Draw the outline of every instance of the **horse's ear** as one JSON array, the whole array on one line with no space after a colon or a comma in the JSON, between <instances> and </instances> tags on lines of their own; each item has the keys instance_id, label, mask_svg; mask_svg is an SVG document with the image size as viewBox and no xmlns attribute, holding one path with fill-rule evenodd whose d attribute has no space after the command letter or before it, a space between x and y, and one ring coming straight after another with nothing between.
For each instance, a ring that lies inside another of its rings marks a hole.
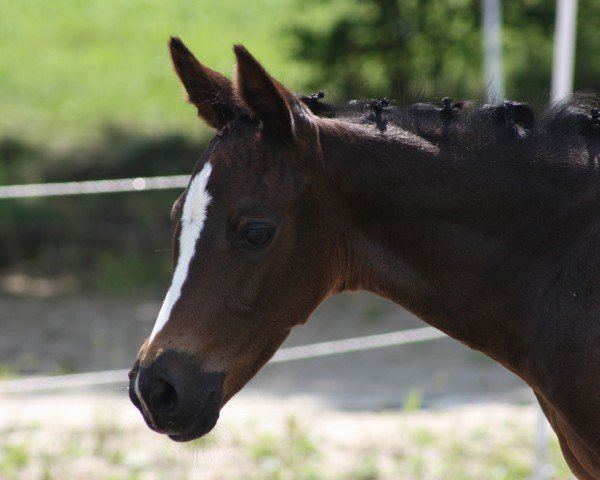
<instances>
[{"instance_id":1,"label":"horse's ear","mask_svg":"<svg viewBox=\"0 0 600 480\"><path fill-rule=\"evenodd\" d=\"M171 37L169 44L170 52L175 70L183 85L188 95L189 102L196 106L199 116L215 129L220 129L233 119L235 112L235 107L232 82L222 75L201 64L179 38Z\"/></svg>"},{"instance_id":2,"label":"horse's ear","mask_svg":"<svg viewBox=\"0 0 600 480\"><path fill-rule=\"evenodd\" d=\"M239 98L262 123L264 129L280 137L289 138L293 137L293 122L291 104L295 96L276 80L270 76L257 60L252 56L244 46L235 44L234 49L237 59L237 74L235 82L235 87Z\"/></svg>"}]
</instances>

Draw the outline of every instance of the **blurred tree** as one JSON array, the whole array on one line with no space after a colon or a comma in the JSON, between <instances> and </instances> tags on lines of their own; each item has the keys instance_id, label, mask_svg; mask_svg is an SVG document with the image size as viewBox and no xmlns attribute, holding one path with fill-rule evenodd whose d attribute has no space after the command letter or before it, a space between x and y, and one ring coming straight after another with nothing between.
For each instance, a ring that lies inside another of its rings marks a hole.
<instances>
[{"instance_id":1,"label":"blurred tree","mask_svg":"<svg viewBox=\"0 0 600 480\"><path fill-rule=\"evenodd\" d=\"M479 87L477 75L481 64L479 52L478 10L470 7L471 0L456 0L445 2L429 0L345 0L341 9L337 0L325 0L335 14L329 15L329 22L311 22L311 15L304 15L292 32L296 42L295 57L314 65L314 74L307 86L311 88L326 86L337 96L348 98L359 96L390 96L401 99L424 93L428 95L446 93L441 89L449 89L461 96ZM304 8L319 2L309 1Z\"/></svg>"},{"instance_id":2,"label":"blurred tree","mask_svg":"<svg viewBox=\"0 0 600 480\"><path fill-rule=\"evenodd\" d=\"M312 73L305 84L308 89L328 88L337 97L345 99L354 97L389 96L404 101L448 95L459 98L481 97L485 88L482 76L482 54L480 24L480 0L468 0L304 0L302 7L303 11L292 30L292 36L295 41L294 57L310 65ZM520 2L503 2L503 39L507 96L543 101L549 89L554 29L555 2L547 0L527 0ZM598 21L600 17L600 3L596 0L580 0L575 87L580 89L600 90L600 64L596 53L600 40Z\"/></svg>"}]
</instances>

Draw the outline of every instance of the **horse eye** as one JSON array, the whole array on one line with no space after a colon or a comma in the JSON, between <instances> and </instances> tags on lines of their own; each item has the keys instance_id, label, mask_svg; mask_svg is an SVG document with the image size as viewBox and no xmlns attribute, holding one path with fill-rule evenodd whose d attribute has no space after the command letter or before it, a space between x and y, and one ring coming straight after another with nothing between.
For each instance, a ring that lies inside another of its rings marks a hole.
<instances>
[{"instance_id":1,"label":"horse eye","mask_svg":"<svg viewBox=\"0 0 600 480\"><path fill-rule=\"evenodd\" d=\"M274 226L269 224L259 224L255 223L247 226L244 230L244 237L247 242L253 245L264 245L268 243L272 236L274 230Z\"/></svg>"}]
</instances>

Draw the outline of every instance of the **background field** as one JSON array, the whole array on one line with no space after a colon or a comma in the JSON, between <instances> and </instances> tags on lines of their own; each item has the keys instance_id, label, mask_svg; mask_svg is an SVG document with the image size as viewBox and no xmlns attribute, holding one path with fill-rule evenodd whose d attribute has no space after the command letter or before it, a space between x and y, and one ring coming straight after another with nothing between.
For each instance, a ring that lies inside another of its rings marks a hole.
<instances>
[{"instance_id":1,"label":"background field","mask_svg":"<svg viewBox=\"0 0 600 480\"><path fill-rule=\"evenodd\" d=\"M291 7L292 1L260 0L243 4L234 0L211 2L184 1L162 2L137 0L129 1L63 1L49 2L34 0L25 2L4 2L0 22L3 50L0 60L0 102L3 106L0 131L4 134L58 148L100 138L107 126L148 133L183 132L192 135L208 133L199 122L194 122L194 110L182 102L183 92L171 68L166 43L171 35L181 36L206 64L229 75L234 64L231 45L242 42L267 64L270 69L293 87L300 86L292 80L303 77L301 69L285 57L290 45L280 20Z\"/></svg>"},{"instance_id":2,"label":"background field","mask_svg":"<svg viewBox=\"0 0 600 480\"><path fill-rule=\"evenodd\" d=\"M471 0L433 1L399 0L274 0L240 1L176 0L170 1L30 0L22 2L4 0L0 17L0 107L0 184L188 173L210 134L183 99L183 92L171 68L166 45L169 35L180 35L206 64L228 75L233 71L232 43L244 43L277 78L296 91L325 90L328 100L342 103L352 98L387 97L400 102L431 100L439 103L443 97L481 99L487 86L482 76L480 16L479 2ZM124 255L115 262L132 271L146 268L153 277L168 269L144 267L149 238L164 230L171 194L145 196L142 208L132 195L86 199L74 206L72 200L0 202L0 268L78 272L90 263L80 261L90 254L80 248L85 243L100 256L109 257L117 243ZM507 97L545 105L549 91L554 21L554 1L530 0L523 2L505 2L503 13L503 44ZM600 37L596 19L600 17L600 3L594 0L579 1L575 90L600 90L600 64L596 55ZM103 234L112 225L136 227L125 235ZM64 251L54 260L50 253L59 242ZM83 231L69 232L73 225L84 225ZM103 267L91 262L94 271ZM108 243L98 240L109 235Z\"/></svg>"},{"instance_id":3,"label":"background field","mask_svg":"<svg viewBox=\"0 0 600 480\"><path fill-rule=\"evenodd\" d=\"M463 0L443 2L406 0L258 0L253 2L193 0L155 1L133 0L127 2L91 0L46 2L30 0L23 2L3 1L0 19L0 106L0 184L7 184L189 173L211 132L195 118L194 109L183 102L183 92L171 68L166 45L169 35L180 35L206 64L228 75L233 71L232 43L244 43L276 77L298 92L325 90L328 100L342 103L352 98L388 97L399 102L431 100L439 103L443 97L481 99L486 88L482 73L479 1ZM143 278L164 280L168 275L168 255L156 257L153 251L168 248L168 212L174 193L154 194L0 202L0 269L38 275L69 272L83 288L103 288L108 282L89 278L119 278L113 289L142 284ZM503 38L507 96L545 106L549 90L555 3L544 0L505 3ZM595 21L600 15L600 3L594 0L581 0L579 8L575 89L600 90L600 66L596 53L600 32Z\"/></svg>"}]
</instances>

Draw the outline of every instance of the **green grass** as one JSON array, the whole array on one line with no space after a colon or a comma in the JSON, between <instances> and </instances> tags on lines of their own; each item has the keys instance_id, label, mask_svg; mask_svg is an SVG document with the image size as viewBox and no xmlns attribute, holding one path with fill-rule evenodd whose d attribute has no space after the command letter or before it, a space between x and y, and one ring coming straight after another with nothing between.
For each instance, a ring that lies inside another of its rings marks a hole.
<instances>
[{"instance_id":1,"label":"green grass","mask_svg":"<svg viewBox=\"0 0 600 480\"><path fill-rule=\"evenodd\" d=\"M358 422L366 413L319 415L316 423L311 413L297 408L266 426L250 415L244 420L219 426L209 441L196 442L192 445L178 445L151 432L142 423L119 420L120 412L100 409L87 427L66 424L59 427L39 425L33 427L18 422L11 428L0 430L0 478L9 480L87 478L111 479L197 478L259 480L393 480L400 478L406 480L528 480L532 476L534 409L510 406L510 411L487 409L484 417L473 410L478 422L472 422L470 410L452 411L388 412L381 415L373 412L364 427L345 429L343 436L335 433L340 428L348 427L352 416ZM549 455L552 480L567 480L571 477L560 452L557 441L552 438ZM229 440L222 438L222 431L229 431ZM394 429L385 429L391 423ZM340 415L346 419L340 423Z\"/></svg>"},{"instance_id":2,"label":"green grass","mask_svg":"<svg viewBox=\"0 0 600 480\"><path fill-rule=\"evenodd\" d=\"M12 444L8 444L1 448L0 453L0 478L12 479L13 478L19 478L18 473L26 467L30 460L30 453L27 445L23 443L16 443Z\"/></svg>"},{"instance_id":3,"label":"green grass","mask_svg":"<svg viewBox=\"0 0 600 480\"><path fill-rule=\"evenodd\" d=\"M0 102L3 112L0 118L0 136L11 136L58 148L94 138L105 125L124 126L149 133L174 131L196 134L204 128L194 119L195 111L183 102L182 90L172 70L167 50L168 36L180 36L205 64L228 75L232 72L234 57L231 48L234 43L244 43L272 73L295 89L303 76L303 66L289 59L291 37L285 33L288 26L296 17L296 0L258 0L251 2L236 0L208 1L174 0L170 2L139 0L59 0L53 1L29 0L25 2L3 2L0 18Z\"/></svg>"},{"instance_id":4,"label":"green grass","mask_svg":"<svg viewBox=\"0 0 600 480\"><path fill-rule=\"evenodd\" d=\"M305 427L301 425L295 417L288 417L283 434L279 436L272 433L266 433L256 436L255 440L246 447L255 469L258 472L254 475L241 477L247 480L269 478L273 480L317 480L323 478L323 474L319 466L319 453L316 441Z\"/></svg>"},{"instance_id":5,"label":"green grass","mask_svg":"<svg viewBox=\"0 0 600 480\"><path fill-rule=\"evenodd\" d=\"M411 389L406 395L403 404L403 410L406 412L412 412L420 410L423 404L423 400L424 394L421 389Z\"/></svg>"},{"instance_id":6,"label":"green grass","mask_svg":"<svg viewBox=\"0 0 600 480\"><path fill-rule=\"evenodd\" d=\"M17 370L16 366L11 363L4 362L0 362L0 380L8 380L13 378L17 376Z\"/></svg>"}]
</instances>

